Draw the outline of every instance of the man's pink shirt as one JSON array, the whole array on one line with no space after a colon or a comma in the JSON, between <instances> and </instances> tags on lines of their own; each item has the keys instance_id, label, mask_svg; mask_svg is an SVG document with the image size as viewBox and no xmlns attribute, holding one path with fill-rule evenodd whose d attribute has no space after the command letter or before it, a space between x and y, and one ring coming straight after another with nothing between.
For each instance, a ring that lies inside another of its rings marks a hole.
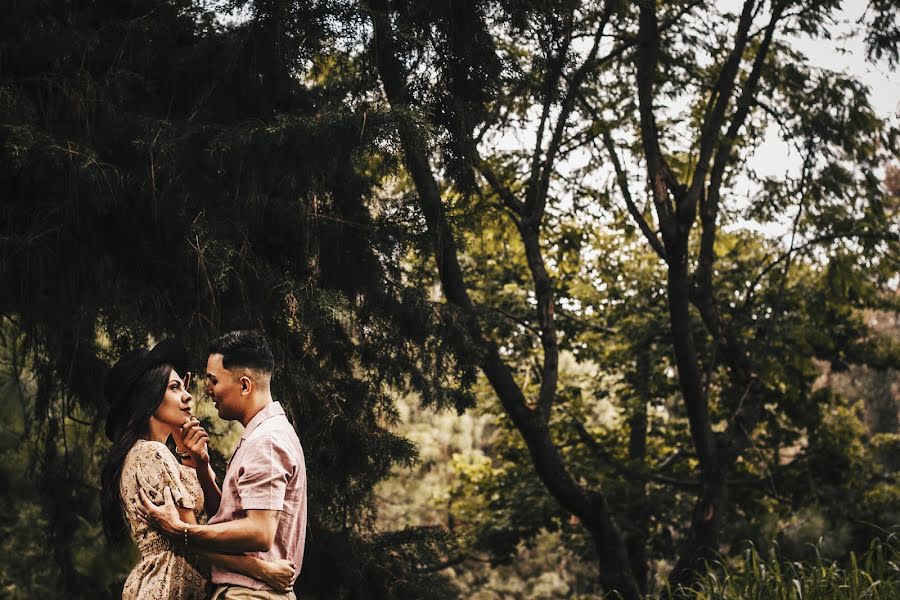
<instances>
[{"instance_id":1,"label":"man's pink shirt","mask_svg":"<svg viewBox=\"0 0 900 600\"><path fill-rule=\"evenodd\" d=\"M303 558L307 523L307 487L304 454L299 440L280 403L272 402L252 418L241 437L226 472L219 509L214 517L209 520L210 524L236 520L245 517L247 510L280 510L275 540L269 551L249 553L263 560L287 559L295 564L299 573ZM238 585L253 589L271 589L263 583L244 575L212 566L212 583Z\"/></svg>"}]
</instances>

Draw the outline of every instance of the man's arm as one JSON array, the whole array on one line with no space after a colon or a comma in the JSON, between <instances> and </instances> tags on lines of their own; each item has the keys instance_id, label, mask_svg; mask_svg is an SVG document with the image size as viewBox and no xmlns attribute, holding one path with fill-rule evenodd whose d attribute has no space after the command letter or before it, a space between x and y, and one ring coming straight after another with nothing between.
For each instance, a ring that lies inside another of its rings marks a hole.
<instances>
[{"instance_id":1,"label":"man's arm","mask_svg":"<svg viewBox=\"0 0 900 600\"><path fill-rule=\"evenodd\" d=\"M248 510L245 518L209 525L188 525L188 542L199 547L220 552L264 552L269 550L274 542L280 511L262 510Z\"/></svg>"},{"instance_id":2,"label":"man's arm","mask_svg":"<svg viewBox=\"0 0 900 600\"><path fill-rule=\"evenodd\" d=\"M139 499L143 507L142 513L146 520L166 534L176 539L184 539L185 535L189 544L207 550L230 553L268 551L274 542L280 511L274 510L247 510L245 518L209 525L199 525L186 522L181 517L172 497L171 489L167 486L164 490L164 505L158 506L153 504L141 488L139 491Z\"/></svg>"},{"instance_id":3,"label":"man's arm","mask_svg":"<svg viewBox=\"0 0 900 600\"><path fill-rule=\"evenodd\" d=\"M296 565L286 560L265 561L246 554L228 554L199 548L195 545L192 549L218 567L239 573L261 581L274 590L279 591L288 591L296 578ZM189 527L197 524L195 516L192 509L183 508L175 506L181 519Z\"/></svg>"},{"instance_id":4,"label":"man's arm","mask_svg":"<svg viewBox=\"0 0 900 600\"><path fill-rule=\"evenodd\" d=\"M197 552L217 567L245 575L254 579L261 581L274 590L279 591L289 591L296 578L296 566L288 560L281 559L269 562L244 554L231 554L219 553L207 550L200 550Z\"/></svg>"}]
</instances>

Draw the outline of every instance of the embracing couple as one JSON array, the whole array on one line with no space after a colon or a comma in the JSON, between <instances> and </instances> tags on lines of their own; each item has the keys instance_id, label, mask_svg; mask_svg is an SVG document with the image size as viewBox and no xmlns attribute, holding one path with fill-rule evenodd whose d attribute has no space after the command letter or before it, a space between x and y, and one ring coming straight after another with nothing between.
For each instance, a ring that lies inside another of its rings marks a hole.
<instances>
[{"instance_id":1,"label":"embracing couple","mask_svg":"<svg viewBox=\"0 0 900 600\"><path fill-rule=\"evenodd\" d=\"M302 564L307 521L305 461L300 443L280 404L272 399L270 384L274 368L273 356L264 336L256 331L233 331L210 342L205 387L222 419L239 421L245 427L220 486L210 464L207 434L191 412L189 358L183 347L170 339L150 349L138 348L122 356L108 374L104 391L111 406L105 430L112 444L102 475L102 505L104 532L111 542L123 541L130 532L142 556L125 583L122 599L294 599L292 588ZM165 444L171 435L177 448L174 455Z\"/></svg>"}]
</instances>

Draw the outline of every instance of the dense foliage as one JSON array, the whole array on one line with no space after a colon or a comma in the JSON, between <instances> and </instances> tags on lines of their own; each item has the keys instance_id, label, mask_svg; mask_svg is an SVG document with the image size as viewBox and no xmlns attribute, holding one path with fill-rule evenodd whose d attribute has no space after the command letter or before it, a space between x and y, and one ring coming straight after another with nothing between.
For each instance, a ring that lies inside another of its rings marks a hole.
<instances>
[{"instance_id":1,"label":"dense foliage","mask_svg":"<svg viewBox=\"0 0 900 600\"><path fill-rule=\"evenodd\" d=\"M179 336L191 347L201 373L207 339L226 329L259 326L270 336L280 368L274 390L297 424L310 468L310 533L301 590L310 597L371 590L375 598L394 588L411 594L434 577L393 569L383 559L385 546L415 553L423 561L440 535L427 530L397 534L373 531L372 487L395 464L408 464L416 456L412 444L389 431L395 414L388 392L395 388L412 390L438 405L464 406L472 401L463 386L475 373L450 355L456 334L424 292L402 287L396 268L378 259L402 252L403 236L393 236L392 215L369 216L371 149L385 139L379 116L344 104L329 82L305 86L290 74L314 48L272 33L277 16L261 5L252 20L232 28L217 24L215 15L189 2L60 3L5 3L2 14L0 208L3 231L0 281L4 362L4 413L13 416L4 432L4 544L9 544L2 585L16 598L60 590L84 598L112 597L127 572L129 557L98 542L98 463L104 452L102 379L107 368L124 349L166 336ZM323 15L312 9L294 19L318 35ZM298 56L285 63L289 43Z\"/></svg>"}]
</instances>

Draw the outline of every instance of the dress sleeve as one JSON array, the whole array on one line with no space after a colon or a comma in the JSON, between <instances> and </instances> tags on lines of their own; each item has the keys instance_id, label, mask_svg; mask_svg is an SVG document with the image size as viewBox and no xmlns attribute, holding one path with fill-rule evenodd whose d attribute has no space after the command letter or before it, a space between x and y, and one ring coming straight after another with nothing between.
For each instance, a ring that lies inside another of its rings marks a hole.
<instances>
[{"instance_id":1,"label":"dress sleeve","mask_svg":"<svg viewBox=\"0 0 900 600\"><path fill-rule=\"evenodd\" d=\"M161 505L164 501L164 489L167 485L172 493L175 504L183 508L191 509L195 507L194 500L188 492L182 482L179 471L179 466L174 457L166 446L158 442L145 442L138 450L136 476L138 487L143 490L154 504Z\"/></svg>"}]
</instances>

